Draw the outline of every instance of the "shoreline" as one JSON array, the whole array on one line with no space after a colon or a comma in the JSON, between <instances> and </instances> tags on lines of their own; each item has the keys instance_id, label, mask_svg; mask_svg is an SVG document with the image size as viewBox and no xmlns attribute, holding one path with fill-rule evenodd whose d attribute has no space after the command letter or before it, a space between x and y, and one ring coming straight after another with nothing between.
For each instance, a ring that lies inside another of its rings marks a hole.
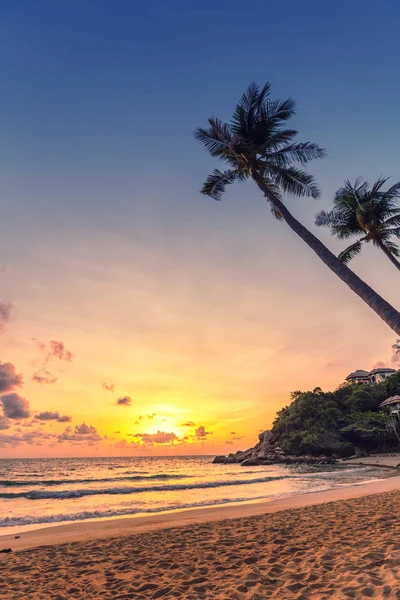
<instances>
[{"instance_id":1,"label":"shoreline","mask_svg":"<svg viewBox=\"0 0 400 600\"><path fill-rule=\"evenodd\" d=\"M58 545L63 543L82 542L100 539L121 538L143 533L212 522L256 516L329 503L400 490L400 476L393 476L388 478L343 486L329 490L295 495L272 499L267 501L263 500L227 504L204 507L197 507L148 515L136 515L61 524L48 525L20 533L16 532L0 534L0 549L11 548L13 552L37 547ZM15 539L16 534L21 537Z\"/></svg>"}]
</instances>

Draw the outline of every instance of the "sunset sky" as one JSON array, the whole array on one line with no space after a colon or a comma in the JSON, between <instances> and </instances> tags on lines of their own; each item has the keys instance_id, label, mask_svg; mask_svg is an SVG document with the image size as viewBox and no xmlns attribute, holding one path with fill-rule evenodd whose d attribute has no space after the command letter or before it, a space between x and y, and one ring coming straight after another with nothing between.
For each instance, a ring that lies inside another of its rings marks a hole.
<instances>
[{"instance_id":1,"label":"sunset sky","mask_svg":"<svg viewBox=\"0 0 400 600\"><path fill-rule=\"evenodd\" d=\"M1 8L1 148L0 295L3 329L0 339L0 391L7 396L0 419L0 457L202 454L228 453L254 444L260 429L269 429L276 411L288 403L291 390L335 387L355 368L371 369L378 360L390 364L395 334L339 281L285 225L273 219L258 190L250 183L231 188L220 204L200 195L199 188L215 163L191 136L212 114L228 120L236 101L250 81L271 81L274 97L292 96L297 100L299 140L311 140L327 148L329 158L310 166L322 189L321 200L287 200L294 214L312 229L316 212L331 206L334 192L346 180L362 175L371 181L383 174L400 181L399 124L400 78L398 72L400 12L397 0L324 3L316 0L259 3L256 13L239 1L156 1L146 4L121 0L4 1ZM392 304L399 306L400 288L394 266L375 248L367 248L351 267ZM343 247L319 228L316 232L336 253Z\"/></svg>"}]
</instances>

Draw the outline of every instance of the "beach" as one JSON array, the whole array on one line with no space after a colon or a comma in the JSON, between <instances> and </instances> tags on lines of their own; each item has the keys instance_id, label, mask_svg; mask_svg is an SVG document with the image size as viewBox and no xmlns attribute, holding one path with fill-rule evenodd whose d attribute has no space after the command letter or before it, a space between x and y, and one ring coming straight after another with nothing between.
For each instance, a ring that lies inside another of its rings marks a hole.
<instances>
[{"instance_id":1,"label":"beach","mask_svg":"<svg viewBox=\"0 0 400 600\"><path fill-rule=\"evenodd\" d=\"M13 553L1 554L0 597L7 599L125 599L129 598L236 599L278 599L317 600L351 598L400 598L400 477L264 502L188 510L150 517L133 517L48 527L25 533L18 540L6 535L0 538L0 548L12 547Z\"/></svg>"}]
</instances>

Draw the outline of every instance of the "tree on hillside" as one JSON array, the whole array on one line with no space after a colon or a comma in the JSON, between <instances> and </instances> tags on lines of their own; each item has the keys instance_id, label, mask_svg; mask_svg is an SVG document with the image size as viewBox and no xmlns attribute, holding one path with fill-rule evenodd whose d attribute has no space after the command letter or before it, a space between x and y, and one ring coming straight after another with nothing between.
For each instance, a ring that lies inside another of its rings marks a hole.
<instances>
[{"instance_id":1,"label":"tree on hillside","mask_svg":"<svg viewBox=\"0 0 400 600\"><path fill-rule=\"evenodd\" d=\"M209 118L209 128L198 128L195 132L195 138L203 144L212 156L226 163L228 167L224 172L216 169L208 176L201 192L217 200L221 200L227 186L237 181L253 180L262 192L270 206L273 214L277 219L285 221L289 226L317 255L320 259L396 332L400 335L400 313L355 274L342 262L313 234L300 223L288 210L283 200L284 194L317 198L320 193L313 177L295 163L303 166L312 160L325 157L325 151L316 144L308 142L296 142L297 131L287 128L287 121L295 114L295 102L291 99L273 101L270 97L270 86L268 82L261 90L253 82L242 96L235 109L232 119L227 123L215 118Z\"/></svg>"},{"instance_id":2,"label":"tree on hillside","mask_svg":"<svg viewBox=\"0 0 400 600\"><path fill-rule=\"evenodd\" d=\"M382 189L388 178L380 177L370 188L368 182L358 178L353 185L348 181L336 192L333 209L329 211L322 211L316 215L316 225L328 227L332 235L340 239L347 239L353 237L359 238L339 254L339 260L346 263L359 254L365 244L371 243L383 251L396 268L400 270L400 262L395 258L400 256L399 247L394 243L393 238L400 238L400 209L397 202L400 197L400 182L383 191Z\"/></svg>"}]
</instances>

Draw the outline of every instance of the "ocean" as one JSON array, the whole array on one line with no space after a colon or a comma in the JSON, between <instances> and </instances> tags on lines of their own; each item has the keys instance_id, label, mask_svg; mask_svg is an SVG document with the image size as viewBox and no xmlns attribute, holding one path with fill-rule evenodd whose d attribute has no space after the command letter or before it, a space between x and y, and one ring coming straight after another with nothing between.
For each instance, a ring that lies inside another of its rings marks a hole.
<instances>
[{"instance_id":1,"label":"ocean","mask_svg":"<svg viewBox=\"0 0 400 600\"><path fill-rule=\"evenodd\" d=\"M375 467L335 466L286 466L282 465L247 467L236 465L213 465L211 456L181 457L29 459L0 459L0 533L15 533L52 524L142 514L148 514L193 507L200 507L258 500L266 500L303 493L326 490L349 484L389 477L389 472Z\"/></svg>"}]
</instances>

